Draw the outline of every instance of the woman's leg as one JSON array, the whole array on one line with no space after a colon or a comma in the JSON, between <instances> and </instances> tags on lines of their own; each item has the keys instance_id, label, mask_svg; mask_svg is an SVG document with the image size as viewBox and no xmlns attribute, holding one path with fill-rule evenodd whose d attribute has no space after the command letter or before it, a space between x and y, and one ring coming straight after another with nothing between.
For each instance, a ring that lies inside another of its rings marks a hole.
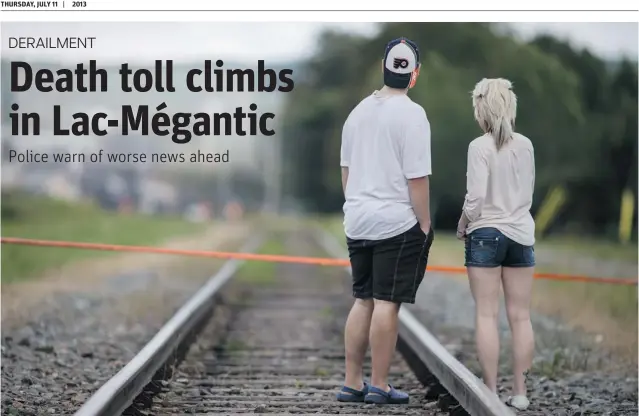
<instances>
[{"instance_id":1,"label":"woman's leg","mask_svg":"<svg viewBox=\"0 0 639 416\"><path fill-rule=\"evenodd\" d=\"M501 267L467 267L471 291L476 305L476 344L484 382L489 389L496 393L499 353L499 343L498 320L499 300L501 277Z\"/></svg>"},{"instance_id":2,"label":"woman's leg","mask_svg":"<svg viewBox=\"0 0 639 416\"><path fill-rule=\"evenodd\" d=\"M534 267L503 267L503 282L507 314L512 334L513 346L514 395L526 395L525 374L531 367L534 353L534 337L530 317L530 304L533 281Z\"/></svg>"}]
</instances>

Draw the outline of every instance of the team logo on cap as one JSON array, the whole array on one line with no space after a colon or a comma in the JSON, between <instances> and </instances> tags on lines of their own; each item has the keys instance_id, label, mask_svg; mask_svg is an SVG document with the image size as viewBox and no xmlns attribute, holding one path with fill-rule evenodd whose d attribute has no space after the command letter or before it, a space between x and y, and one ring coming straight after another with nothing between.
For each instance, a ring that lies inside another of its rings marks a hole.
<instances>
[{"instance_id":1,"label":"team logo on cap","mask_svg":"<svg viewBox=\"0 0 639 416\"><path fill-rule=\"evenodd\" d=\"M393 63L393 68L397 69L400 67L404 69L407 68L409 63L407 59L403 58L394 58Z\"/></svg>"}]
</instances>

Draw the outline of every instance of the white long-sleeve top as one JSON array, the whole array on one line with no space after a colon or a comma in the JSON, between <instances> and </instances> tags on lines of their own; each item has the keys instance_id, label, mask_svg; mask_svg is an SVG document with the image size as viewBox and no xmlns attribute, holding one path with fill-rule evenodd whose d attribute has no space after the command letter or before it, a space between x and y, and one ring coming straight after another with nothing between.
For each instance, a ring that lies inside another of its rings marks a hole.
<instances>
[{"instance_id":1,"label":"white long-sleeve top","mask_svg":"<svg viewBox=\"0 0 639 416\"><path fill-rule=\"evenodd\" d=\"M534 149L530 140L521 134L514 133L513 139L497 151L493 137L487 134L472 141L468 147L467 170L467 191L463 211L469 221L467 235L478 228L493 227L501 231L505 236L522 245L533 246L535 241L535 223L530 212L533 196L535 177Z\"/></svg>"}]
</instances>

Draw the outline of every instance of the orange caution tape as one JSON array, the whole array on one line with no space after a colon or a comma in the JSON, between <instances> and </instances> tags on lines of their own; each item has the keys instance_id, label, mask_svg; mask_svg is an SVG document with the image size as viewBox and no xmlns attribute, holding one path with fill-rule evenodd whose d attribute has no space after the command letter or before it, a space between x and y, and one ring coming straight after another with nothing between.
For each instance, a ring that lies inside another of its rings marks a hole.
<instances>
[{"instance_id":1,"label":"orange caution tape","mask_svg":"<svg viewBox=\"0 0 639 416\"><path fill-rule=\"evenodd\" d=\"M197 250L177 249L143 246L134 246L79 242L41 240L10 237L0 237L0 243L5 244L12 244L32 246L87 249L107 251L136 252L143 253L166 254L226 259L249 260L329 266L347 267L351 264L348 259L340 259L264 254ZM590 276L559 274L555 273L536 273L535 278L542 279L612 284L634 286L638 285L636 278L592 277ZM429 265L426 271L453 274L466 274L466 269L462 267Z\"/></svg>"}]
</instances>

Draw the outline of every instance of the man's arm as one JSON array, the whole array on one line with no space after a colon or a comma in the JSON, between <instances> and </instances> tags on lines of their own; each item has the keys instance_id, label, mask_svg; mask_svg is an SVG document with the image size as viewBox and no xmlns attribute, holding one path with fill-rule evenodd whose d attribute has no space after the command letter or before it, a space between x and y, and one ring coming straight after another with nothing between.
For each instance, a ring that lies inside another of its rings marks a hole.
<instances>
[{"instance_id":1,"label":"man's arm","mask_svg":"<svg viewBox=\"0 0 639 416\"><path fill-rule=\"evenodd\" d=\"M404 139L402 153L402 168L408 183L409 194L412 207L422 229L427 234L430 230L431 225L430 208L430 198L429 175L431 175L431 136L430 125L423 108L420 113L415 115L415 120L407 127Z\"/></svg>"},{"instance_id":2,"label":"man's arm","mask_svg":"<svg viewBox=\"0 0 639 416\"><path fill-rule=\"evenodd\" d=\"M340 153L341 177L343 193L345 194L346 186L348 178L349 169L351 153L348 131L348 118L342 129L342 137Z\"/></svg>"},{"instance_id":3,"label":"man's arm","mask_svg":"<svg viewBox=\"0 0 639 416\"><path fill-rule=\"evenodd\" d=\"M345 192L348 179L349 169L348 167L342 167L341 170L341 175L342 185L344 196L346 192L346 190Z\"/></svg>"},{"instance_id":4,"label":"man's arm","mask_svg":"<svg viewBox=\"0 0 639 416\"><path fill-rule=\"evenodd\" d=\"M426 234L429 232L431 223L430 208L429 176L423 176L425 177L410 179L408 181L408 188L412 206L416 216L422 229Z\"/></svg>"}]
</instances>

